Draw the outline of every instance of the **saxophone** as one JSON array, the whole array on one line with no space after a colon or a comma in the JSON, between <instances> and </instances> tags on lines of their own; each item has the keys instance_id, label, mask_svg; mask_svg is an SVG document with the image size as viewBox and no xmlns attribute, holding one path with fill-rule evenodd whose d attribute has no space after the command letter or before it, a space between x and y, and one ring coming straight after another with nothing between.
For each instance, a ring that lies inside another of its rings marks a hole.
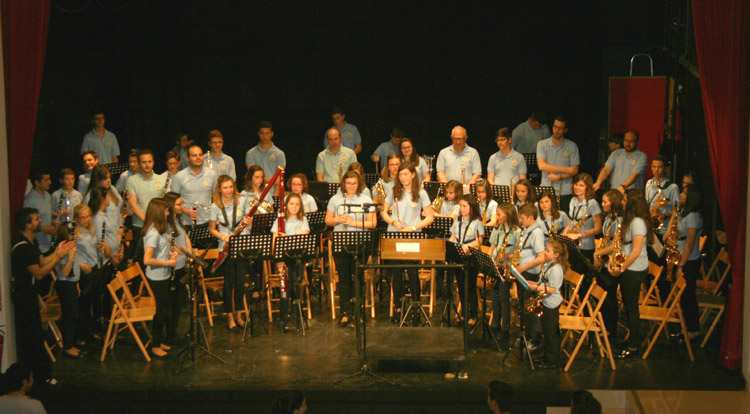
<instances>
[{"instance_id":1,"label":"saxophone","mask_svg":"<svg viewBox=\"0 0 750 414\"><path fill-rule=\"evenodd\" d=\"M442 194L442 189L439 189L437 194L434 200L432 201L431 206L432 207L436 214L440 214L441 209L444 202L444 196L440 194Z\"/></svg>"},{"instance_id":2,"label":"saxophone","mask_svg":"<svg viewBox=\"0 0 750 414\"><path fill-rule=\"evenodd\" d=\"M514 201L515 193L515 185L516 183L513 177L510 180L510 186L509 190L510 196L510 202L511 204L515 204L515 199Z\"/></svg>"},{"instance_id":3,"label":"saxophone","mask_svg":"<svg viewBox=\"0 0 750 414\"><path fill-rule=\"evenodd\" d=\"M380 180L375 184L374 189L377 194L378 198L381 202L385 201L386 197L386 192L384 188L383 184L381 180Z\"/></svg>"},{"instance_id":4,"label":"saxophone","mask_svg":"<svg viewBox=\"0 0 750 414\"><path fill-rule=\"evenodd\" d=\"M546 272L548 271L543 271L540 278L540 283L545 286L545 290L540 292L536 292L535 295L527 299L524 303L524 308L527 313L532 314L540 318L543 313L544 309L543 303L543 299L548 295L546 291ZM548 270L553 266L549 266L547 270Z\"/></svg>"},{"instance_id":5,"label":"saxophone","mask_svg":"<svg viewBox=\"0 0 750 414\"><path fill-rule=\"evenodd\" d=\"M665 258L667 265L667 281L673 281L673 272L674 266L678 265L681 260L681 254L676 244L676 240L679 238L678 227L678 218L679 212L678 207L676 204L671 215L665 246L666 252Z\"/></svg>"},{"instance_id":6,"label":"saxophone","mask_svg":"<svg viewBox=\"0 0 750 414\"><path fill-rule=\"evenodd\" d=\"M523 248L524 240L522 232L518 245L512 254L509 260L509 265L516 267L520 266L520 254ZM508 272L505 278L508 281L512 282L516 280L515 276L510 272Z\"/></svg>"},{"instance_id":7,"label":"saxophone","mask_svg":"<svg viewBox=\"0 0 750 414\"><path fill-rule=\"evenodd\" d=\"M603 234L599 246L600 248L604 248L608 246L612 240L613 234L615 230L615 225L619 224L618 218L616 214L609 216L614 219L610 223L610 227L609 232ZM602 263L607 263L609 259L609 255L604 254L599 257ZM618 228L619 231L619 225Z\"/></svg>"},{"instance_id":8,"label":"saxophone","mask_svg":"<svg viewBox=\"0 0 750 414\"><path fill-rule=\"evenodd\" d=\"M496 266L501 277L505 278L507 273L508 273L502 258L501 258L507 248L508 234L509 229L506 229L504 238L503 242L500 246L496 248L494 262ZM489 289L494 289L494 288L498 280L491 278L487 281Z\"/></svg>"},{"instance_id":9,"label":"saxophone","mask_svg":"<svg viewBox=\"0 0 750 414\"><path fill-rule=\"evenodd\" d=\"M588 202L588 200L586 200L585 208L585 214L583 218L577 221L573 228L570 231L570 233L579 233L586 221L589 217ZM575 240L576 246L580 247L582 241L582 237Z\"/></svg>"},{"instance_id":10,"label":"saxophone","mask_svg":"<svg viewBox=\"0 0 750 414\"><path fill-rule=\"evenodd\" d=\"M613 237L612 245L613 249L608 257L608 261L611 261L612 267L615 268L621 268L625 261L627 257L623 254L622 247L621 223L617 222L616 225L617 225L615 233Z\"/></svg>"},{"instance_id":11,"label":"saxophone","mask_svg":"<svg viewBox=\"0 0 750 414\"><path fill-rule=\"evenodd\" d=\"M488 211L489 200L487 200L483 209L482 219L482 223L483 225L487 223L487 219Z\"/></svg>"},{"instance_id":12,"label":"saxophone","mask_svg":"<svg viewBox=\"0 0 750 414\"><path fill-rule=\"evenodd\" d=\"M663 227L663 216L662 218L660 210L668 204L669 204L669 200L663 194L659 180L655 179L654 184L657 189L657 197L655 201L653 206L651 206L649 210L651 218L652 227L655 232L660 231Z\"/></svg>"}]
</instances>

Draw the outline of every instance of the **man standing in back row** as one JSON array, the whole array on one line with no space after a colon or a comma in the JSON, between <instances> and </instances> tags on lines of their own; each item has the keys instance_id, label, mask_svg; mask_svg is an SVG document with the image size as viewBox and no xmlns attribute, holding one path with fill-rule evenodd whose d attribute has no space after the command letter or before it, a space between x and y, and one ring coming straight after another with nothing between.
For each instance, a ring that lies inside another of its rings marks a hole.
<instances>
[{"instance_id":1,"label":"man standing in back row","mask_svg":"<svg viewBox=\"0 0 750 414\"><path fill-rule=\"evenodd\" d=\"M613 151L606 162L593 186L594 190L599 190L606 179L611 174L610 188L617 189L623 193L628 189L644 189L644 175L648 161L647 155L638 149L639 134L634 130L629 130L624 135L623 148Z\"/></svg>"},{"instance_id":2,"label":"man standing in back row","mask_svg":"<svg viewBox=\"0 0 750 414\"><path fill-rule=\"evenodd\" d=\"M318 154L316 162L316 177L317 181L323 181L331 183L340 183L350 164L357 161L356 153L352 149L345 147L341 144L341 136L338 129L334 128L330 128L326 133L328 143L328 147Z\"/></svg>"},{"instance_id":3,"label":"man standing in back row","mask_svg":"<svg viewBox=\"0 0 750 414\"><path fill-rule=\"evenodd\" d=\"M476 149L466 144L468 137L465 127L457 126L452 129L451 134L452 145L441 150L438 156L436 167L438 182L446 182L454 180L467 185L476 183L482 172L480 157Z\"/></svg>"},{"instance_id":4,"label":"man standing in back row","mask_svg":"<svg viewBox=\"0 0 750 414\"><path fill-rule=\"evenodd\" d=\"M245 158L246 167L249 169L251 165L258 165L263 169L264 175L264 182L268 183L279 167L286 168L286 162L285 153L273 144L274 131L271 122L264 121L259 123L258 132L259 144L247 151ZM274 183L274 195L277 195L278 183ZM242 188L241 182L237 188Z\"/></svg>"},{"instance_id":5,"label":"man standing in back row","mask_svg":"<svg viewBox=\"0 0 750 414\"><path fill-rule=\"evenodd\" d=\"M359 154L362 150L361 137L359 132L356 126L345 121L346 116L341 108L336 107L332 111L332 119L334 124L333 128L337 129L341 138L341 142L342 146L353 150L355 154ZM329 146L327 133L327 131L323 143L325 149Z\"/></svg>"},{"instance_id":6,"label":"man standing in back row","mask_svg":"<svg viewBox=\"0 0 750 414\"><path fill-rule=\"evenodd\" d=\"M537 146L537 158L538 168L542 173L541 186L552 186L556 194L560 195L560 206L568 206L572 196L572 177L578 173L580 162L579 154L577 145L563 136L567 131L567 120L561 116L557 116L553 122L552 137L539 142Z\"/></svg>"},{"instance_id":7,"label":"man standing in back row","mask_svg":"<svg viewBox=\"0 0 750 414\"><path fill-rule=\"evenodd\" d=\"M517 126L512 132L512 139L511 148L516 151L522 154L531 153L535 153L538 142L547 138L551 135L549 128L544 122L544 113L535 110L528 119Z\"/></svg>"},{"instance_id":8,"label":"man standing in back row","mask_svg":"<svg viewBox=\"0 0 750 414\"><path fill-rule=\"evenodd\" d=\"M92 151L96 153L101 163L104 164L117 163L120 153L119 145L115 134L110 131L105 129L105 117L103 112L99 111L93 111L91 121L93 127L83 138L81 149L81 155L88 151Z\"/></svg>"}]
</instances>

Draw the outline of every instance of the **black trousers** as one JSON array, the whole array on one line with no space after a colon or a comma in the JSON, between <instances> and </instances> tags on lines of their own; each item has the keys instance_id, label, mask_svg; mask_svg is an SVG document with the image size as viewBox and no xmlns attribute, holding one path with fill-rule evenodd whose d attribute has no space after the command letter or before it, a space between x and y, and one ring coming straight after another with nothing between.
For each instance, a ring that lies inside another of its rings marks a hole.
<instances>
[{"instance_id":1,"label":"black trousers","mask_svg":"<svg viewBox=\"0 0 750 414\"><path fill-rule=\"evenodd\" d=\"M539 325L539 317L533 314L526 312L524 305L527 300L533 296L532 292L526 289L517 281L517 290L519 293L519 299L520 305L523 309L521 315L522 324L524 326L527 339L537 341L541 338L541 333ZM527 271L522 274L524 278L531 281L538 282L539 278L539 274L532 274Z\"/></svg>"},{"instance_id":2,"label":"black trousers","mask_svg":"<svg viewBox=\"0 0 750 414\"><path fill-rule=\"evenodd\" d=\"M171 307L170 280L168 279L159 281L149 280L150 285L154 294L156 305L156 313L153 320L152 327L153 342L152 343L152 347L158 347L162 344L166 344L165 337L165 329L170 318Z\"/></svg>"},{"instance_id":3,"label":"black trousers","mask_svg":"<svg viewBox=\"0 0 750 414\"><path fill-rule=\"evenodd\" d=\"M90 274L85 274L81 272L79 283L81 291L79 298L79 312L78 327L76 333L77 339L86 340L93 332L97 332L101 327L96 321L102 315L101 302L101 273L100 269L95 267Z\"/></svg>"},{"instance_id":4,"label":"black trousers","mask_svg":"<svg viewBox=\"0 0 750 414\"><path fill-rule=\"evenodd\" d=\"M245 288L245 278L249 275L251 267L247 261L240 259L227 259L222 266L224 275L223 296L223 307L225 312L240 311L244 309Z\"/></svg>"},{"instance_id":5,"label":"black trousers","mask_svg":"<svg viewBox=\"0 0 750 414\"><path fill-rule=\"evenodd\" d=\"M61 311L60 328L62 335L64 349L69 349L74 346L76 339L75 335L79 314L78 303L79 305L78 282L64 281L58 280L55 285L56 290L60 301Z\"/></svg>"},{"instance_id":6,"label":"black trousers","mask_svg":"<svg viewBox=\"0 0 750 414\"><path fill-rule=\"evenodd\" d=\"M490 293L492 301L492 309L495 316L492 322L492 327L495 328L499 327L502 331L509 331L510 329L511 308L510 299L510 284L501 281L498 281L494 289Z\"/></svg>"},{"instance_id":7,"label":"black trousers","mask_svg":"<svg viewBox=\"0 0 750 414\"><path fill-rule=\"evenodd\" d=\"M683 271L686 287L681 297L680 304L683 312L687 327L689 332L700 332L699 311L696 295L696 282L700 276L700 259L695 260L687 261L683 267Z\"/></svg>"},{"instance_id":8,"label":"black trousers","mask_svg":"<svg viewBox=\"0 0 750 414\"><path fill-rule=\"evenodd\" d=\"M12 296L15 313L16 342L19 361L28 363L32 368L35 380L42 381L47 380L51 375L51 361L46 353L44 346L44 334L42 326L38 298L35 291L31 290L30 292L24 293L17 293Z\"/></svg>"},{"instance_id":9,"label":"black trousers","mask_svg":"<svg viewBox=\"0 0 750 414\"><path fill-rule=\"evenodd\" d=\"M544 355L547 363L557 363L559 357L561 337L559 327L559 305L554 308L543 307L543 312L540 319L544 341Z\"/></svg>"},{"instance_id":10,"label":"black trousers","mask_svg":"<svg viewBox=\"0 0 750 414\"><path fill-rule=\"evenodd\" d=\"M608 293L601 308L602 317L608 334L614 337L616 337L618 323L619 309L619 305L617 295L619 281L609 273L606 265L604 265L597 279L597 283Z\"/></svg>"},{"instance_id":11,"label":"black trousers","mask_svg":"<svg viewBox=\"0 0 750 414\"><path fill-rule=\"evenodd\" d=\"M352 314L354 309L354 305L351 300L356 292L354 288L355 274L356 269L355 264L355 257L351 254L341 252L339 253L334 253L333 256L338 276L338 287L340 299L340 306L342 314Z\"/></svg>"},{"instance_id":12,"label":"black trousers","mask_svg":"<svg viewBox=\"0 0 750 414\"><path fill-rule=\"evenodd\" d=\"M642 338L640 327L641 323L638 302L642 283L645 279L648 272L647 270L639 271L627 270L619 276L618 280L622 296L622 299L630 331L629 346L634 347L639 347Z\"/></svg>"},{"instance_id":13,"label":"black trousers","mask_svg":"<svg viewBox=\"0 0 750 414\"><path fill-rule=\"evenodd\" d=\"M391 269L391 276L393 289L394 305L396 308L400 308L401 299L404 295L404 270L408 274L409 280L409 284L412 300L416 302L420 302L421 292L421 287L418 275L418 269L412 268L407 269ZM388 264L412 264L415 262L391 260L393 261L387 261Z\"/></svg>"},{"instance_id":14,"label":"black trousers","mask_svg":"<svg viewBox=\"0 0 750 414\"><path fill-rule=\"evenodd\" d=\"M175 280L170 283L169 297L170 295L169 303L170 307L166 327L166 337L165 341L169 346L175 343L181 310L186 298L184 284L180 282L185 273L185 269L184 267L175 271Z\"/></svg>"},{"instance_id":15,"label":"black trousers","mask_svg":"<svg viewBox=\"0 0 750 414\"><path fill-rule=\"evenodd\" d=\"M301 283L304 273L304 266L299 266L293 261L287 262L287 280L286 282L287 298L281 298L280 303L280 313L282 320L286 320L290 311L289 303L301 297Z\"/></svg>"}]
</instances>

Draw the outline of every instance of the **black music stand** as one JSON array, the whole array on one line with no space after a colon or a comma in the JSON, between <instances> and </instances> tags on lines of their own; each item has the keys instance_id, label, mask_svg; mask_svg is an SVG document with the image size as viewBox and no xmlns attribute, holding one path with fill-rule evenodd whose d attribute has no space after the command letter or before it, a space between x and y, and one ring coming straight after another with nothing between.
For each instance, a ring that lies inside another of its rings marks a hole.
<instances>
[{"instance_id":1,"label":"black music stand","mask_svg":"<svg viewBox=\"0 0 750 414\"><path fill-rule=\"evenodd\" d=\"M338 183L327 183L328 185L328 196L329 198L335 195L339 190L340 184Z\"/></svg>"},{"instance_id":2,"label":"black music stand","mask_svg":"<svg viewBox=\"0 0 750 414\"><path fill-rule=\"evenodd\" d=\"M253 221L250 227L250 233L254 235L259 234L269 234L275 220L279 218L277 213L268 213L266 214L255 214L253 217Z\"/></svg>"},{"instance_id":3,"label":"black music stand","mask_svg":"<svg viewBox=\"0 0 750 414\"><path fill-rule=\"evenodd\" d=\"M435 216L433 222L428 226L424 228L424 232L428 237L437 238L447 238L447 234L448 234L453 223L454 219L450 217L443 217Z\"/></svg>"},{"instance_id":4,"label":"black music stand","mask_svg":"<svg viewBox=\"0 0 750 414\"><path fill-rule=\"evenodd\" d=\"M282 261L294 261L296 266L300 266L305 273L304 261L317 257L318 234L308 234L306 235L295 235L276 238L274 253L274 259ZM301 302L303 296L301 289L298 289L299 295L292 303L297 309L299 318L298 323L297 330L302 330L303 336L306 336L306 331L309 327L307 320L303 313ZM286 320L286 315L281 316ZM288 300L283 297L282 300Z\"/></svg>"},{"instance_id":5,"label":"black music stand","mask_svg":"<svg viewBox=\"0 0 750 414\"><path fill-rule=\"evenodd\" d=\"M124 172L129 169L129 163L111 163L104 166L108 168L112 177L119 177Z\"/></svg>"},{"instance_id":6,"label":"black music stand","mask_svg":"<svg viewBox=\"0 0 750 414\"><path fill-rule=\"evenodd\" d=\"M324 200L326 203L330 196L328 193L328 189L329 183L325 182L315 181L308 181L308 193L315 198L319 206L324 206L325 203L321 204Z\"/></svg>"},{"instance_id":7,"label":"black music stand","mask_svg":"<svg viewBox=\"0 0 750 414\"><path fill-rule=\"evenodd\" d=\"M510 185L492 185L491 188L493 199L500 205L511 202L510 189Z\"/></svg>"},{"instance_id":8,"label":"black music stand","mask_svg":"<svg viewBox=\"0 0 750 414\"><path fill-rule=\"evenodd\" d=\"M534 371L535 367L529 346L529 342L525 331L526 327L524 322L525 306L522 296L519 289L518 295L517 308L517 314L519 315L520 325L520 330L512 341L510 341L504 357L501 364L504 365L513 348L517 343L521 347L519 359L522 365L524 358L524 352L528 358L530 364L530 368ZM521 287L526 290L531 290L525 278L519 273L513 265L508 266L508 271L515 277L517 282L516 285Z\"/></svg>"},{"instance_id":9,"label":"black music stand","mask_svg":"<svg viewBox=\"0 0 750 414\"><path fill-rule=\"evenodd\" d=\"M523 155L526 163L527 169L527 175L530 181L536 184L540 182L541 178L541 172L538 168L536 153L528 153Z\"/></svg>"},{"instance_id":10,"label":"black music stand","mask_svg":"<svg viewBox=\"0 0 750 414\"><path fill-rule=\"evenodd\" d=\"M553 186L535 186L534 188L537 199L545 192L549 192L552 196L552 197L556 197L556 192ZM560 206L557 207L560 208Z\"/></svg>"},{"instance_id":11,"label":"black music stand","mask_svg":"<svg viewBox=\"0 0 750 414\"><path fill-rule=\"evenodd\" d=\"M281 201L281 197L279 196L272 196L273 202L272 204L275 212L280 210Z\"/></svg>"},{"instance_id":12,"label":"black music stand","mask_svg":"<svg viewBox=\"0 0 750 414\"><path fill-rule=\"evenodd\" d=\"M401 298L401 306L402 312L399 327L403 327L404 323L408 320L409 315L413 312L417 312L418 316L423 317L427 325L433 328L431 321L423 308L421 303L415 303L411 298L407 299L407 295L405 294ZM425 239L427 238L425 234L421 232L385 232L380 236L384 239Z\"/></svg>"},{"instance_id":13,"label":"black music stand","mask_svg":"<svg viewBox=\"0 0 750 414\"><path fill-rule=\"evenodd\" d=\"M593 277L598 273L594 267L593 263L586 257L583 254L575 241L567 237L557 233L550 233L550 239L558 240L567 247L571 269L588 277Z\"/></svg>"},{"instance_id":14,"label":"black music stand","mask_svg":"<svg viewBox=\"0 0 750 414\"><path fill-rule=\"evenodd\" d=\"M425 189L429 196L430 200L434 200L438 193L442 191L444 192L445 187L446 183L442 182L432 181L426 181L423 183Z\"/></svg>"},{"instance_id":15,"label":"black music stand","mask_svg":"<svg viewBox=\"0 0 750 414\"><path fill-rule=\"evenodd\" d=\"M195 226L188 232L188 236L190 240L193 247L206 250L214 247L218 240L209 232L208 224L204 226Z\"/></svg>"},{"instance_id":16,"label":"black music stand","mask_svg":"<svg viewBox=\"0 0 750 414\"><path fill-rule=\"evenodd\" d=\"M488 337L492 339L500 352L502 351L501 347L486 317L488 284L488 279L494 279L496 283L503 283L503 279L500 275L494 262L490 256L479 249L470 248L472 255L477 258L480 272L484 274L485 278L482 291L483 311L479 317L477 323L471 331L472 336L481 324L482 328L482 340L486 341Z\"/></svg>"},{"instance_id":17,"label":"black music stand","mask_svg":"<svg viewBox=\"0 0 750 414\"><path fill-rule=\"evenodd\" d=\"M260 261L271 258L272 236L271 233L259 235L254 234L246 235L238 235L230 238L228 256L231 259L243 259L248 261L251 267ZM261 321L259 308L257 302L251 299L243 332L242 340L244 343L248 327L250 328L250 335L254 337L254 324L253 319L257 319ZM262 301L266 291L265 286L261 290L260 297L258 302ZM249 290L255 290L255 285L253 281L249 281ZM262 322L260 323L266 333L269 332ZM231 298L224 298L224 300L231 300Z\"/></svg>"},{"instance_id":18,"label":"black music stand","mask_svg":"<svg viewBox=\"0 0 750 414\"><path fill-rule=\"evenodd\" d=\"M465 265L471 258L469 254L464 253L461 245L455 242L446 241L446 262L460 263ZM452 309L458 317L457 307L453 301L452 288L452 280L448 287L448 293L441 322L441 327L446 326L451 326L452 322L450 315ZM467 323L468 315L468 271L466 265L463 269L464 273L464 296L462 310L464 322Z\"/></svg>"},{"instance_id":19,"label":"black music stand","mask_svg":"<svg viewBox=\"0 0 750 414\"><path fill-rule=\"evenodd\" d=\"M365 173L365 177L366 186L369 188L375 185L380 177L380 173Z\"/></svg>"},{"instance_id":20,"label":"black music stand","mask_svg":"<svg viewBox=\"0 0 750 414\"><path fill-rule=\"evenodd\" d=\"M198 257L189 252L185 251L178 246L177 248L186 256L186 277L188 280L188 287L191 307L189 327L187 335L188 342L182 350L177 354L178 359L182 354L186 354L184 358L180 359L180 365L177 371L178 373L182 371L183 364L187 358L194 363L196 359L195 352L197 347L205 353L201 357L208 355L225 364L227 362L212 352L206 335L204 326L201 319L196 317L194 310L197 308L198 284L196 282L198 266L202 266L206 271L209 265L203 259L203 257ZM198 341L201 337L203 341L202 344Z\"/></svg>"},{"instance_id":21,"label":"black music stand","mask_svg":"<svg viewBox=\"0 0 750 414\"><path fill-rule=\"evenodd\" d=\"M324 209L315 212L311 212L305 213L311 233L321 233L325 230L326 226L325 221L326 210Z\"/></svg>"}]
</instances>

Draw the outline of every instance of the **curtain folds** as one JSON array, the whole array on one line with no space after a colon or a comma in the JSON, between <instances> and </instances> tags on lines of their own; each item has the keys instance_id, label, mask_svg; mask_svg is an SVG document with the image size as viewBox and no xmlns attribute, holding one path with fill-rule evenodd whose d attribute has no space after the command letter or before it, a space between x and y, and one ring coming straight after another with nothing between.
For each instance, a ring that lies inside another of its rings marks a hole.
<instances>
[{"instance_id":1,"label":"curtain folds","mask_svg":"<svg viewBox=\"0 0 750 414\"><path fill-rule=\"evenodd\" d=\"M8 137L10 208L11 216L22 206L31 159L35 126L44 65L51 0L0 0L0 9L2 16L2 26L4 69L6 98L6 116Z\"/></svg>"},{"instance_id":2,"label":"curtain folds","mask_svg":"<svg viewBox=\"0 0 750 414\"><path fill-rule=\"evenodd\" d=\"M729 296L724 324L719 364L734 370L741 368L742 325L744 281L748 151L748 60L750 48L750 2L743 0L692 0L695 37L709 151L715 187L726 230L732 266L732 286Z\"/></svg>"}]
</instances>

